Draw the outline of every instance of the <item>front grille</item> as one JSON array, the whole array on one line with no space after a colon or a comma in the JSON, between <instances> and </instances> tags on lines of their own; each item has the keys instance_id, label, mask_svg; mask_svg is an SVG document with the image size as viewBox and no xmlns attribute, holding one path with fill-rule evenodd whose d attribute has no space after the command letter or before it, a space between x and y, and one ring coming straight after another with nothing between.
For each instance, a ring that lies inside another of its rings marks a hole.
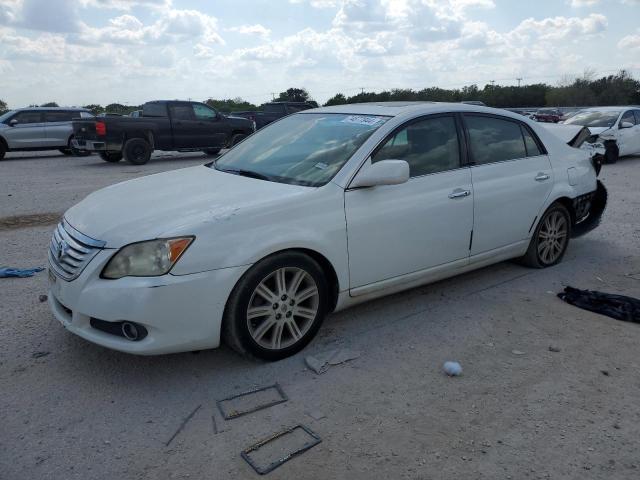
<instances>
[{"instance_id":1,"label":"front grille","mask_svg":"<svg viewBox=\"0 0 640 480\"><path fill-rule=\"evenodd\" d=\"M49 248L49 263L56 274L65 280L69 281L73 280L79 276L87 265L106 244L106 242L96 240L81 233L74 229L67 221L63 219L54 232Z\"/></svg>"}]
</instances>

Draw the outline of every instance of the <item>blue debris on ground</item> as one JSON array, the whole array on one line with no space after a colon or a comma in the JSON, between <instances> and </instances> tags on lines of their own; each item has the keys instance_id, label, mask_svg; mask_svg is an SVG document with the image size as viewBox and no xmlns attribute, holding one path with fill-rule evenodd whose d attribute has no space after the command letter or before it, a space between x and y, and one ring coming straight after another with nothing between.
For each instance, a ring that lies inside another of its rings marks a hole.
<instances>
[{"instance_id":1,"label":"blue debris on ground","mask_svg":"<svg viewBox=\"0 0 640 480\"><path fill-rule=\"evenodd\" d=\"M30 277L34 275L39 272L43 271L44 269L43 267L39 267L28 269L21 269L6 267L0 267L0 278L8 278L12 277L21 278Z\"/></svg>"}]
</instances>

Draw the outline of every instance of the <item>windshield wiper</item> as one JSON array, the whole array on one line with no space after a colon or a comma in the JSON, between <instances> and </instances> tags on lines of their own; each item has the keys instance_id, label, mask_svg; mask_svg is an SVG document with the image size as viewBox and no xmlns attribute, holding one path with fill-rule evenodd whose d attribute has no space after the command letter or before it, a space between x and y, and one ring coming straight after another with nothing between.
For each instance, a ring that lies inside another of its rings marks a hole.
<instances>
[{"instance_id":1,"label":"windshield wiper","mask_svg":"<svg viewBox=\"0 0 640 480\"><path fill-rule=\"evenodd\" d=\"M238 175L268 181L272 181L271 177L260 173L249 170L239 169L222 169L216 167L217 170L224 172Z\"/></svg>"}]
</instances>

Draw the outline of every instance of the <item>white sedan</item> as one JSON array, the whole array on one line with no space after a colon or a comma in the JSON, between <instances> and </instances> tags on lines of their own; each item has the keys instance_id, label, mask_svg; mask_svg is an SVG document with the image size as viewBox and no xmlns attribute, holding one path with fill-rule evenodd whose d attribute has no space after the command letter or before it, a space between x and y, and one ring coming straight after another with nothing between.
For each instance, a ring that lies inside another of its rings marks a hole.
<instances>
[{"instance_id":1,"label":"white sedan","mask_svg":"<svg viewBox=\"0 0 640 480\"><path fill-rule=\"evenodd\" d=\"M244 354L269 360L281 359L300 350L314 337L327 314L357 303L445 278L501 261L518 258L529 267L549 267L561 261L571 237L596 227L606 202L606 192L599 181L587 151L571 147L534 122L506 111L464 104L413 103L374 103L320 108L288 116L255 133L210 164L138 178L97 191L67 211L50 244L50 309L68 330L92 342L121 351L140 354L157 354L217 347L222 340Z\"/></svg>"}]
</instances>

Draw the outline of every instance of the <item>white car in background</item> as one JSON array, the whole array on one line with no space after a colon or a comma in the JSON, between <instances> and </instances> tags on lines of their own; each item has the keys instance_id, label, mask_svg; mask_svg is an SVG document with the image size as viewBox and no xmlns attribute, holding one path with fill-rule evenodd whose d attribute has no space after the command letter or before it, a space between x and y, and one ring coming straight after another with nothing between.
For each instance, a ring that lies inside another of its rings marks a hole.
<instances>
[{"instance_id":1,"label":"white car in background","mask_svg":"<svg viewBox=\"0 0 640 480\"><path fill-rule=\"evenodd\" d=\"M619 157L640 154L640 107L598 107L582 110L565 121L564 125L575 125L588 127L592 134L588 142L594 144L600 143L605 147L605 163L615 163Z\"/></svg>"},{"instance_id":2,"label":"white car in background","mask_svg":"<svg viewBox=\"0 0 640 480\"><path fill-rule=\"evenodd\" d=\"M606 204L606 192L599 181L587 151L573 148L532 121L505 111L470 104L396 103L345 105L308 110L286 117L256 132L210 164L135 179L97 191L66 212L50 243L50 309L67 330L98 344L129 353L154 354L214 348L223 340L240 352L272 361L298 352L313 338L327 314L364 301L442 279L508 259L520 258L524 264L541 269L560 263L571 238L596 227Z\"/></svg>"}]
</instances>

